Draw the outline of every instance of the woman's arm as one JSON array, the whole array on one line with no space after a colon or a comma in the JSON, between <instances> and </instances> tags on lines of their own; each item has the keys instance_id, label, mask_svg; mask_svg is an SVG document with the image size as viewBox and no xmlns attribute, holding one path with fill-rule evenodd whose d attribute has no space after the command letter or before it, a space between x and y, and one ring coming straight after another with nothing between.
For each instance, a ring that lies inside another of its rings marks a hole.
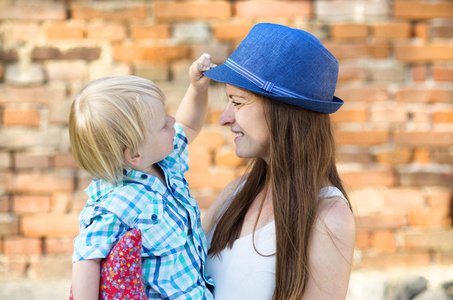
<instances>
[{"instance_id":1,"label":"woman's arm","mask_svg":"<svg viewBox=\"0 0 453 300\"><path fill-rule=\"evenodd\" d=\"M100 265L101 259L90 259L78 261L73 264L72 281L72 291L74 300L99 300L100 278Z\"/></svg>"},{"instance_id":2,"label":"woman's arm","mask_svg":"<svg viewBox=\"0 0 453 300\"><path fill-rule=\"evenodd\" d=\"M353 260L354 247L355 241L355 223L353 214L342 198L334 197L323 201L325 201L320 208L320 212L314 226L312 236L309 243L309 271L310 273L305 292L302 299L333 300L339 299L344 300L346 297Z\"/></svg>"}]
</instances>

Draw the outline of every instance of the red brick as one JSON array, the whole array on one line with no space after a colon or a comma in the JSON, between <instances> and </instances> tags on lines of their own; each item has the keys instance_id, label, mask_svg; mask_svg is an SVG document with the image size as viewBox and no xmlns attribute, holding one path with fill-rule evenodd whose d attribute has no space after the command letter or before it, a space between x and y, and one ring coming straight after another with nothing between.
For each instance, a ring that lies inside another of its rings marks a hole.
<instances>
[{"instance_id":1,"label":"red brick","mask_svg":"<svg viewBox=\"0 0 453 300\"><path fill-rule=\"evenodd\" d=\"M66 20L66 9L64 4L57 3L35 2L28 2L9 4L4 2L0 4L0 20L22 20L26 21L35 20L39 21L56 20Z\"/></svg>"},{"instance_id":2,"label":"red brick","mask_svg":"<svg viewBox=\"0 0 453 300\"><path fill-rule=\"evenodd\" d=\"M453 192L450 188L446 187L442 188L431 188L427 190L427 203L428 203L430 207L436 207L438 206L443 207L447 207L452 203L453 197Z\"/></svg>"},{"instance_id":3,"label":"red brick","mask_svg":"<svg viewBox=\"0 0 453 300\"><path fill-rule=\"evenodd\" d=\"M414 150L413 158L413 162L417 164L423 164L427 165L427 164L431 163L431 154L429 149L423 148L418 148Z\"/></svg>"},{"instance_id":4,"label":"red brick","mask_svg":"<svg viewBox=\"0 0 453 300\"><path fill-rule=\"evenodd\" d=\"M365 67L359 66L354 66L342 65L339 71L338 80L338 82L349 81L365 81L370 78L370 73Z\"/></svg>"},{"instance_id":5,"label":"red brick","mask_svg":"<svg viewBox=\"0 0 453 300\"><path fill-rule=\"evenodd\" d=\"M154 4L154 15L156 19L161 20L195 20L206 19L228 19L231 15L231 4L226 1L215 1L211 2L201 1L168 2L160 1L156 1Z\"/></svg>"},{"instance_id":6,"label":"red brick","mask_svg":"<svg viewBox=\"0 0 453 300\"><path fill-rule=\"evenodd\" d=\"M438 43L436 44L414 45L407 44L403 44L395 45L395 56L397 60L408 63L432 62L437 61L448 61L453 60L453 45L448 44L444 43Z\"/></svg>"},{"instance_id":7,"label":"red brick","mask_svg":"<svg viewBox=\"0 0 453 300\"><path fill-rule=\"evenodd\" d=\"M212 150L209 149L205 147L194 146L190 145L189 148L189 172L198 172L203 171L210 167L212 165L213 161L213 157Z\"/></svg>"},{"instance_id":8,"label":"red brick","mask_svg":"<svg viewBox=\"0 0 453 300\"><path fill-rule=\"evenodd\" d=\"M368 35L369 29L367 25L363 24L345 23L347 24L332 24L330 27L330 34L332 38L337 39L364 39L368 37Z\"/></svg>"},{"instance_id":9,"label":"red brick","mask_svg":"<svg viewBox=\"0 0 453 300\"><path fill-rule=\"evenodd\" d=\"M423 147L430 146L451 146L453 143L453 132L447 132L425 131L405 131L397 130L394 132L395 144L401 146Z\"/></svg>"},{"instance_id":10,"label":"red brick","mask_svg":"<svg viewBox=\"0 0 453 300\"><path fill-rule=\"evenodd\" d=\"M48 155L42 154L38 154L25 152L16 152L14 155L14 160L15 168L18 169L29 169L34 168L41 169L45 169L50 167L50 160Z\"/></svg>"},{"instance_id":11,"label":"red brick","mask_svg":"<svg viewBox=\"0 0 453 300\"><path fill-rule=\"evenodd\" d=\"M92 24L88 25L86 30L88 39L95 39L111 41L116 41L123 40L126 36L126 31L125 27L121 25L111 24Z\"/></svg>"},{"instance_id":12,"label":"red brick","mask_svg":"<svg viewBox=\"0 0 453 300\"><path fill-rule=\"evenodd\" d=\"M330 41L323 43L326 48L339 60L346 59L350 59L367 58L371 57L370 47L366 43L353 41L351 42L338 41L334 42Z\"/></svg>"},{"instance_id":13,"label":"red brick","mask_svg":"<svg viewBox=\"0 0 453 300\"><path fill-rule=\"evenodd\" d=\"M425 65L415 65L411 67L413 81L418 82L422 82L426 80L427 76L427 66Z\"/></svg>"},{"instance_id":14,"label":"red brick","mask_svg":"<svg viewBox=\"0 0 453 300\"><path fill-rule=\"evenodd\" d=\"M234 150L235 149L223 147L216 151L215 156L215 164L216 166L237 167L246 165L247 161L247 160L237 157Z\"/></svg>"},{"instance_id":15,"label":"red brick","mask_svg":"<svg viewBox=\"0 0 453 300\"><path fill-rule=\"evenodd\" d=\"M6 213L10 212L11 208L10 202L10 198L8 196L4 195L2 196L0 196L0 213Z\"/></svg>"},{"instance_id":16,"label":"red brick","mask_svg":"<svg viewBox=\"0 0 453 300\"><path fill-rule=\"evenodd\" d=\"M431 262L431 257L429 252L415 251L417 252L399 252L393 253L379 254L371 252L363 254L357 267L361 269L370 269L377 270L390 269L394 269L400 267L414 267L429 266Z\"/></svg>"},{"instance_id":17,"label":"red brick","mask_svg":"<svg viewBox=\"0 0 453 300\"><path fill-rule=\"evenodd\" d=\"M418 1L395 1L393 4L393 16L397 18L405 18L415 20L427 19L436 18L453 18L453 3L446 1L437 1L433 2L427 1Z\"/></svg>"},{"instance_id":18,"label":"red brick","mask_svg":"<svg viewBox=\"0 0 453 300\"><path fill-rule=\"evenodd\" d=\"M340 174L345 183L348 188L360 187L381 186L393 186L396 181L395 175L392 170L383 168L376 169L369 169L361 171L340 171Z\"/></svg>"},{"instance_id":19,"label":"red brick","mask_svg":"<svg viewBox=\"0 0 453 300\"><path fill-rule=\"evenodd\" d=\"M354 212L358 215L364 215L374 213L382 213L385 207L385 203L387 191L384 187L379 186L377 187L368 187L364 188L362 187L349 189L348 191Z\"/></svg>"},{"instance_id":20,"label":"red brick","mask_svg":"<svg viewBox=\"0 0 453 300\"><path fill-rule=\"evenodd\" d=\"M50 211L56 213L66 213L69 211L69 207L72 200L72 194L68 192L64 193L65 192L56 192L51 195L51 204Z\"/></svg>"},{"instance_id":21,"label":"red brick","mask_svg":"<svg viewBox=\"0 0 453 300\"><path fill-rule=\"evenodd\" d=\"M342 163L353 162L355 163L368 164L375 161L369 151L368 147L351 147L345 146L347 147L337 147L337 162L341 164Z\"/></svg>"},{"instance_id":22,"label":"red brick","mask_svg":"<svg viewBox=\"0 0 453 300\"><path fill-rule=\"evenodd\" d=\"M154 24L152 25L133 25L131 28L131 32L132 38L136 40L149 39L166 39L170 38L170 28L168 24Z\"/></svg>"},{"instance_id":23,"label":"red brick","mask_svg":"<svg viewBox=\"0 0 453 300\"><path fill-rule=\"evenodd\" d=\"M213 26L213 30L215 38L218 40L241 40L246 37L253 25L249 24L238 24L224 23L222 24L217 24Z\"/></svg>"},{"instance_id":24,"label":"red brick","mask_svg":"<svg viewBox=\"0 0 453 300\"><path fill-rule=\"evenodd\" d=\"M188 48L185 46L163 46L149 47L134 45L117 45L112 47L113 53L113 58L118 61L145 61L162 62L166 62L177 59L182 59L188 57Z\"/></svg>"},{"instance_id":25,"label":"red brick","mask_svg":"<svg viewBox=\"0 0 453 300\"><path fill-rule=\"evenodd\" d=\"M0 174L0 189L5 191L10 192L12 191L13 182L14 178L14 174L10 171L1 171Z\"/></svg>"},{"instance_id":26,"label":"red brick","mask_svg":"<svg viewBox=\"0 0 453 300\"><path fill-rule=\"evenodd\" d=\"M387 206L394 210L405 211L413 211L425 206L425 200L422 193L422 190L418 188L399 187L389 188L386 198L386 202Z\"/></svg>"},{"instance_id":27,"label":"red brick","mask_svg":"<svg viewBox=\"0 0 453 300\"><path fill-rule=\"evenodd\" d=\"M25 87L16 87L4 85L0 85L0 103L25 103L27 102L44 104L65 99L66 93L66 88L60 85L58 86L47 86Z\"/></svg>"},{"instance_id":28,"label":"red brick","mask_svg":"<svg viewBox=\"0 0 453 300\"><path fill-rule=\"evenodd\" d=\"M3 279L10 280L15 278L21 280L25 279L28 266L28 258L24 256L20 255L13 255L15 256L10 256L6 259L0 260L0 278Z\"/></svg>"},{"instance_id":29,"label":"red brick","mask_svg":"<svg viewBox=\"0 0 453 300\"><path fill-rule=\"evenodd\" d=\"M21 42L25 42L29 43L37 40L39 36L40 28L39 24L34 22L32 23L20 23L2 24L3 33L2 38L4 44L7 44Z\"/></svg>"},{"instance_id":30,"label":"red brick","mask_svg":"<svg viewBox=\"0 0 453 300\"><path fill-rule=\"evenodd\" d=\"M331 119L333 123L364 123L368 121L368 112L366 106L361 104L356 105L352 104L348 105L349 104L345 104L343 108L335 113L330 115Z\"/></svg>"},{"instance_id":31,"label":"red brick","mask_svg":"<svg viewBox=\"0 0 453 300\"><path fill-rule=\"evenodd\" d=\"M339 145L374 145L385 144L389 142L389 132L386 130L362 130L358 131L348 130L341 130L339 129L335 131L335 136L336 140Z\"/></svg>"},{"instance_id":32,"label":"red brick","mask_svg":"<svg viewBox=\"0 0 453 300\"><path fill-rule=\"evenodd\" d=\"M95 19L118 20L124 21L141 19L145 19L147 16L147 7L143 4L137 4L125 2L110 2L108 6L104 3L98 3L91 3L87 4L81 3L75 3L71 5L71 19L78 19L86 20Z\"/></svg>"},{"instance_id":33,"label":"red brick","mask_svg":"<svg viewBox=\"0 0 453 300\"><path fill-rule=\"evenodd\" d=\"M35 47L32 52L30 57L34 60L38 60L57 59L61 59L62 57L62 52L58 48L47 46L43 46L39 47Z\"/></svg>"},{"instance_id":34,"label":"red brick","mask_svg":"<svg viewBox=\"0 0 453 300\"><path fill-rule=\"evenodd\" d=\"M402 236L402 243L403 247L407 248L429 250L435 249L442 250L451 251L452 249L453 231L450 227L449 229L424 231L418 230L404 232Z\"/></svg>"},{"instance_id":35,"label":"red brick","mask_svg":"<svg viewBox=\"0 0 453 300\"><path fill-rule=\"evenodd\" d=\"M79 232L78 225L78 214L42 214L30 216L23 216L21 219L21 230L24 236L33 237L61 237L72 238L76 236Z\"/></svg>"},{"instance_id":36,"label":"red brick","mask_svg":"<svg viewBox=\"0 0 453 300\"><path fill-rule=\"evenodd\" d=\"M381 252L395 252L396 250L395 234L391 231L386 230L388 231L377 231L372 233L371 240L371 246L375 249Z\"/></svg>"},{"instance_id":37,"label":"red brick","mask_svg":"<svg viewBox=\"0 0 453 300\"><path fill-rule=\"evenodd\" d=\"M393 186L396 181L395 176L391 170L367 170L365 171L347 171L341 172L341 176L344 181L346 186L350 188L353 187L381 186Z\"/></svg>"},{"instance_id":38,"label":"red brick","mask_svg":"<svg viewBox=\"0 0 453 300\"><path fill-rule=\"evenodd\" d=\"M80 26L76 25L71 25L64 23L54 23L47 27L46 30L46 35L49 40L56 40L79 39L83 39L84 37L84 30L85 29Z\"/></svg>"},{"instance_id":39,"label":"red brick","mask_svg":"<svg viewBox=\"0 0 453 300\"><path fill-rule=\"evenodd\" d=\"M402 105L398 103L394 104L395 103L377 103L372 106L371 111L371 121L374 124L379 124L379 123L387 125L396 124L404 124L407 122L408 118L407 108L406 105Z\"/></svg>"},{"instance_id":40,"label":"red brick","mask_svg":"<svg viewBox=\"0 0 453 300\"><path fill-rule=\"evenodd\" d=\"M211 124L213 124L218 125L219 123L220 117L222 113L223 110L217 109L211 109L213 110L208 110L208 114L207 118L206 123Z\"/></svg>"},{"instance_id":41,"label":"red brick","mask_svg":"<svg viewBox=\"0 0 453 300\"><path fill-rule=\"evenodd\" d=\"M5 109L3 112L3 122L2 122L4 126L22 126L35 127L39 127L40 123L40 113L38 110L30 109Z\"/></svg>"},{"instance_id":42,"label":"red brick","mask_svg":"<svg viewBox=\"0 0 453 300\"><path fill-rule=\"evenodd\" d=\"M32 255L38 255L42 254L42 240L37 238L31 238L15 236L13 237L6 237L4 240L4 254L9 255L19 254Z\"/></svg>"},{"instance_id":43,"label":"red brick","mask_svg":"<svg viewBox=\"0 0 453 300\"><path fill-rule=\"evenodd\" d=\"M10 153L6 152L0 152L0 169L6 169L11 167L12 165L12 159Z\"/></svg>"},{"instance_id":44,"label":"red brick","mask_svg":"<svg viewBox=\"0 0 453 300\"><path fill-rule=\"evenodd\" d=\"M215 192L214 194L204 195L197 195L195 198L201 210L202 209L207 209L210 207L217 197L219 193L220 192Z\"/></svg>"},{"instance_id":45,"label":"red brick","mask_svg":"<svg viewBox=\"0 0 453 300\"><path fill-rule=\"evenodd\" d=\"M236 16L239 17L251 18L268 17L309 17L312 13L312 9L310 1L244 1L242 2L236 2L235 6Z\"/></svg>"},{"instance_id":46,"label":"red brick","mask_svg":"<svg viewBox=\"0 0 453 300\"><path fill-rule=\"evenodd\" d=\"M400 182L401 186L451 186L451 182L453 181L453 174L449 173L428 171L399 171Z\"/></svg>"},{"instance_id":47,"label":"red brick","mask_svg":"<svg viewBox=\"0 0 453 300\"><path fill-rule=\"evenodd\" d=\"M74 179L71 174L59 172L45 173L39 173L21 173L17 174L16 181L15 189L19 191L38 192L44 192L67 191L72 191L75 186Z\"/></svg>"},{"instance_id":48,"label":"red brick","mask_svg":"<svg viewBox=\"0 0 453 300\"><path fill-rule=\"evenodd\" d=\"M0 237L14 235L18 235L19 233L19 220L17 216L8 214L1 214L0 217Z\"/></svg>"},{"instance_id":49,"label":"red brick","mask_svg":"<svg viewBox=\"0 0 453 300\"><path fill-rule=\"evenodd\" d=\"M60 168L69 169L78 169L78 166L71 152L62 153L60 152L61 153L56 153L54 156L54 167L60 169Z\"/></svg>"},{"instance_id":50,"label":"red brick","mask_svg":"<svg viewBox=\"0 0 453 300\"><path fill-rule=\"evenodd\" d=\"M14 195L12 202L13 212L20 214L26 214L47 213L50 211L50 196L40 196L18 195Z\"/></svg>"},{"instance_id":51,"label":"red brick","mask_svg":"<svg viewBox=\"0 0 453 300\"><path fill-rule=\"evenodd\" d=\"M366 215L356 216L356 222L357 230L373 230L371 231L380 230L387 230L400 229L406 227L408 224L408 222L406 214L401 212L396 212L392 213L378 213Z\"/></svg>"},{"instance_id":52,"label":"red brick","mask_svg":"<svg viewBox=\"0 0 453 300\"><path fill-rule=\"evenodd\" d=\"M63 61L54 61L46 63L46 69L48 76L49 80L65 80L69 81L74 80L83 80L87 78L88 72L87 64L85 62L77 60L78 61L67 61L61 60Z\"/></svg>"},{"instance_id":53,"label":"red brick","mask_svg":"<svg viewBox=\"0 0 453 300\"><path fill-rule=\"evenodd\" d=\"M371 237L370 232L366 231L360 231L356 233L356 237L354 249L366 249L370 247L371 247Z\"/></svg>"},{"instance_id":54,"label":"red brick","mask_svg":"<svg viewBox=\"0 0 453 300\"><path fill-rule=\"evenodd\" d=\"M434 65L432 68L432 76L435 81L453 81L453 67L451 66Z\"/></svg>"},{"instance_id":55,"label":"red brick","mask_svg":"<svg viewBox=\"0 0 453 300\"><path fill-rule=\"evenodd\" d=\"M442 111L438 110L433 112L433 122L436 123L453 123L453 109L447 109L449 110Z\"/></svg>"},{"instance_id":56,"label":"red brick","mask_svg":"<svg viewBox=\"0 0 453 300\"><path fill-rule=\"evenodd\" d=\"M28 275L31 279L42 279L40 280L52 279L71 278L72 272L72 268L71 255L67 254L62 254L58 255L35 256L31 257L29 266Z\"/></svg>"},{"instance_id":57,"label":"red brick","mask_svg":"<svg viewBox=\"0 0 453 300\"><path fill-rule=\"evenodd\" d=\"M208 187L216 189L222 189L239 175L237 171L232 168L211 167L203 171L193 172L188 172L186 175L189 185L191 189L205 188Z\"/></svg>"},{"instance_id":58,"label":"red brick","mask_svg":"<svg viewBox=\"0 0 453 300\"><path fill-rule=\"evenodd\" d=\"M191 143L191 147L202 147L207 149L212 150L219 148L225 144L224 138L222 134L219 132L214 131L202 130L195 140Z\"/></svg>"},{"instance_id":59,"label":"red brick","mask_svg":"<svg viewBox=\"0 0 453 300\"><path fill-rule=\"evenodd\" d=\"M422 229L436 229L448 226L447 220L449 216L448 215L448 211L447 207L433 207L431 208L421 209L415 210L408 212L408 217L410 226L415 228Z\"/></svg>"},{"instance_id":60,"label":"red brick","mask_svg":"<svg viewBox=\"0 0 453 300\"><path fill-rule=\"evenodd\" d=\"M412 151L407 148L394 148L396 149L385 150L376 154L375 158L378 163L380 164L393 166L406 164L410 162L412 158Z\"/></svg>"},{"instance_id":61,"label":"red brick","mask_svg":"<svg viewBox=\"0 0 453 300\"><path fill-rule=\"evenodd\" d=\"M17 51L16 49L7 49L9 50L4 49L0 49L0 61L16 61L18 60L18 56Z\"/></svg>"},{"instance_id":62,"label":"red brick","mask_svg":"<svg viewBox=\"0 0 453 300\"><path fill-rule=\"evenodd\" d=\"M432 36L435 38L453 38L453 23L449 22L451 23L433 24L431 27L432 33L433 31Z\"/></svg>"},{"instance_id":63,"label":"red brick","mask_svg":"<svg viewBox=\"0 0 453 300\"><path fill-rule=\"evenodd\" d=\"M71 238L45 238L44 241L44 253L47 254L71 254L73 251L73 239Z\"/></svg>"},{"instance_id":64,"label":"red brick","mask_svg":"<svg viewBox=\"0 0 453 300\"><path fill-rule=\"evenodd\" d=\"M375 38L384 39L410 38L411 34L411 24L407 22L395 22L391 23L387 22L385 23L379 23L373 26L373 30Z\"/></svg>"},{"instance_id":65,"label":"red brick","mask_svg":"<svg viewBox=\"0 0 453 300\"><path fill-rule=\"evenodd\" d=\"M414 36L420 39L427 40L429 37L429 25L426 23L423 22L415 24L414 29Z\"/></svg>"},{"instance_id":66,"label":"red brick","mask_svg":"<svg viewBox=\"0 0 453 300\"><path fill-rule=\"evenodd\" d=\"M372 102L389 101L389 94L386 87L378 86L369 86L365 85L359 87L339 86L337 89L335 94L342 99L347 99L348 102Z\"/></svg>"},{"instance_id":67,"label":"red brick","mask_svg":"<svg viewBox=\"0 0 453 300\"><path fill-rule=\"evenodd\" d=\"M405 88L403 87L396 91L395 100L399 102L404 102L427 103L437 103L441 102L445 103L449 103L453 102L453 89L431 89L413 88L409 87Z\"/></svg>"}]
</instances>

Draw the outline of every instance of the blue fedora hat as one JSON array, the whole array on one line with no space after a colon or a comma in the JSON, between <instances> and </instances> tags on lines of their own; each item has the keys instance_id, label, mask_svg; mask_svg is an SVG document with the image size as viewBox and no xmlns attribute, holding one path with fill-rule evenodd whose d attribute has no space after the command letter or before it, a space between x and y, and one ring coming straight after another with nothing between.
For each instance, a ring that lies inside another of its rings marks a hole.
<instances>
[{"instance_id":1,"label":"blue fedora hat","mask_svg":"<svg viewBox=\"0 0 453 300\"><path fill-rule=\"evenodd\" d=\"M261 23L254 26L238 47L224 63L203 73L208 77L214 80L239 87L258 94L286 103L321 113L335 113L341 106L344 101L334 95L339 70L338 61L322 44L316 37L305 31L275 24Z\"/></svg>"}]
</instances>

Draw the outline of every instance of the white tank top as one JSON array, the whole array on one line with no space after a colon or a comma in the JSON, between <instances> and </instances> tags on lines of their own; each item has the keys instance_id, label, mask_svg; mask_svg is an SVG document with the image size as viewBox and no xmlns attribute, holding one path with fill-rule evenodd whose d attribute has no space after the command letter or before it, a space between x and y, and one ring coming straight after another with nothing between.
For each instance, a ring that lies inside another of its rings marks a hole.
<instances>
[{"instance_id":1,"label":"white tank top","mask_svg":"<svg viewBox=\"0 0 453 300\"><path fill-rule=\"evenodd\" d=\"M221 252L221 256L208 257L206 264L206 272L213 278L215 285L214 296L216 300L262 300L271 299L275 288L275 254L276 245L275 224L274 220L263 227L255 231L254 238L256 248L262 255L258 254L253 247L252 239L253 233L238 239L234 243L232 249L226 248ZM340 196L347 202L340 190L334 187L327 187L320 190L319 197L327 197ZM207 236L208 244L209 249L215 227ZM232 199L228 200L223 209L229 204ZM261 256L263 255L273 255L271 256Z\"/></svg>"}]
</instances>

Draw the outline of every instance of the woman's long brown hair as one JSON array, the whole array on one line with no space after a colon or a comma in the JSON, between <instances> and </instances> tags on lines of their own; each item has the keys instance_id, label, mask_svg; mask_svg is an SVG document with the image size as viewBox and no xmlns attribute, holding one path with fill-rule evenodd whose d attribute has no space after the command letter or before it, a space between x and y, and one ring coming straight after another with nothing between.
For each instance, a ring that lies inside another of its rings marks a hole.
<instances>
[{"instance_id":1,"label":"woman's long brown hair","mask_svg":"<svg viewBox=\"0 0 453 300\"><path fill-rule=\"evenodd\" d=\"M347 197L336 168L335 161L335 145L329 115L310 111L273 100L264 98L263 103L266 119L269 125L270 133L270 140L269 165L261 158L255 158L251 165L249 173L243 187L236 195L219 219L211 242L210 255L220 255L221 251L227 247L231 248L235 240L239 237L246 212L257 196L264 188L271 187L276 233L276 265L274 299L298 299L303 295L309 275L308 262L308 246L309 240L317 213L319 191L327 181L339 189Z\"/></svg>"}]
</instances>

